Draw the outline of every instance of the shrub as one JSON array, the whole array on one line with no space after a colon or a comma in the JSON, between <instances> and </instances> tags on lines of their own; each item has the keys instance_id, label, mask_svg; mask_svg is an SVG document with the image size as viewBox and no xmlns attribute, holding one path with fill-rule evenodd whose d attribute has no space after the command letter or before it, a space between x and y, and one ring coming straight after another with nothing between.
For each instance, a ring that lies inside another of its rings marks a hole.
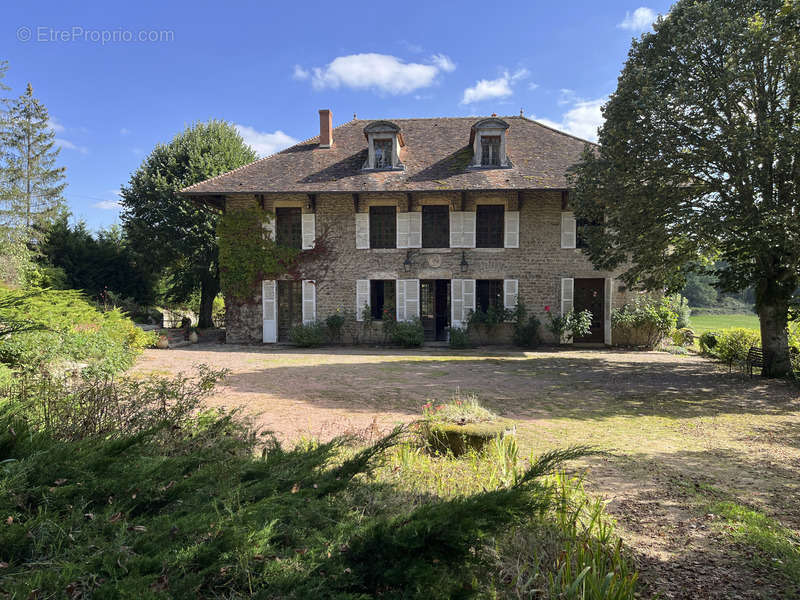
<instances>
[{"instance_id":1,"label":"shrub","mask_svg":"<svg viewBox=\"0 0 800 600\"><path fill-rule=\"evenodd\" d=\"M561 343L566 339L585 335L590 331L592 318L591 312L587 310L581 311L577 313L571 310L564 315L555 316L549 306L545 306L545 310L548 318L548 329L552 334L557 343Z\"/></svg>"},{"instance_id":2,"label":"shrub","mask_svg":"<svg viewBox=\"0 0 800 600\"><path fill-rule=\"evenodd\" d=\"M650 348L654 348L662 342L676 326L677 320L677 315L674 311L670 299L648 295L642 295L633 301L612 312L612 324L617 330L616 338L623 340L621 345L640 345Z\"/></svg>"},{"instance_id":3,"label":"shrub","mask_svg":"<svg viewBox=\"0 0 800 600\"><path fill-rule=\"evenodd\" d=\"M746 360L749 349L754 346L760 346L761 341L760 337L760 333L754 330L743 328L733 328L722 330L716 347L714 351L714 355L729 363Z\"/></svg>"},{"instance_id":4,"label":"shrub","mask_svg":"<svg viewBox=\"0 0 800 600\"><path fill-rule=\"evenodd\" d=\"M332 341L341 341L342 337L342 330L346 320L343 314L337 310L337 312L327 317L325 321L328 337Z\"/></svg>"},{"instance_id":5,"label":"shrub","mask_svg":"<svg viewBox=\"0 0 800 600\"><path fill-rule=\"evenodd\" d=\"M524 348L534 348L538 346L541 341L539 331L540 327L540 323L538 319L535 315L529 314L525 305L521 298L520 298L513 312L513 343L517 346Z\"/></svg>"},{"instance_id":6,"label":"shrub","mask_svg":"<svg viewBox=\"0 0 800 600\"><path fill-rule=\"evenodd\" d=\"M418 347L422 345L424 341L424 329L420 319L417 318L410 321L398 322L394 322L390 329L389 336L390 340L394 343L404 347Z\"/></svg>"},{"instance_id":7,"label":"shrub","mask_svg":"<svg viewBox=\"0 0 800 600\"><path fill-rule=\"evenodd\" d=\"M714 331L705 331L699 338L699 343L700 349L703 354L714 354L716 348L719 340L720 332Z\"/></svg>"},{"instance_id":8,"label":"shrub","mask_svg":"<svg viewBox=\"0 0 800 600\"><path fill-rule=\"evenodd\" d=\"M290 329L289 336L291 342L301 347L317 347L325 343L327 338L327 329L326 325L320 322L314 322L305 324L297 324Z\"/></svg>"},{"instance_id":9,"label":"shrub","mask_svg":"<svg viewBox=\"0 0 800 600\"><path fill-rule=\"evenodd\" d=\"M683 347L689 347L693 345L695 337L694 331L688 328L680 328L673 331L671 335L673 345Z\"/></svg>"},{"instance_id":10,"label":"shrub","mask_svg":"<svg viewBox=\"0 0 800 600\"><path fill-rule=\"evenodd\" d=\"M464 349L472 346L469 336L468 331L462 328L454 328L452 327L448 329L449 337L448 343L450 348L457 349Z\"/></svg>"},{"instance_id":11,"label":"shrub","mask_svg":"<svg viewBox=\"0 0 800 600\"><path fill-rule=\"evenodd\" d=\"M511 318L512 312L502 307L492 306L488 307L486 311L477 310L470 311L467 323L467 329L470 331L476 331L483 330L483 338L485 342L491 341L498 326Z\"/></svg>"},{"instance_id":12,"label":"shrub","mask_svg":"<svg viewBox=\"0 0 800 600\"><path fill-rule=\"evenodd\" d=\"M667 301L670 309L676 314L676 323L675 327L678 329L684 329L689 327L690 323L690 318L692 311L688 300L679 294L675 294L667 297Z\"/></svg>"}]
</instances>

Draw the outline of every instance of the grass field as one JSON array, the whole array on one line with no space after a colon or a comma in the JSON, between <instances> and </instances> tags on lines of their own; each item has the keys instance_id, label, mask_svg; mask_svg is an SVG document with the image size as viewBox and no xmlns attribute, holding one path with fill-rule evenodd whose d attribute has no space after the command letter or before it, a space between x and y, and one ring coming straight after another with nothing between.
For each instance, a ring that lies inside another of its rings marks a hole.
<instances>
[{"instance_id":1,"label":"grass field","mask_svg":"<svg viewBox=\"0 0 800 600\"><path fill-rule=\"evenodd\" d=\"M716 315L706 314L708 315L698 315L690 317L690 327L698 335L710 330L717 330L738 327L759 330L759 323L758 316L754 314L738 314Z\"/></svg>"}]
</instances>

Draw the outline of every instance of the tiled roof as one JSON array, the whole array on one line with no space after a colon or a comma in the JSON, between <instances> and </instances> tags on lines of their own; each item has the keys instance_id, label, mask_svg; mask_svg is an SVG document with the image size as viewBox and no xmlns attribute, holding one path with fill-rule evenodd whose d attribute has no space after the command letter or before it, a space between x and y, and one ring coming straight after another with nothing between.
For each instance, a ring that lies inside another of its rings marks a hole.
<instances>
[{"instance_id":1,"label":"tiled roof","mask_svg":"<svg viewBox=\"0 0 800 600\"><path fill-rule=\"evenodd\" d=\"M234 170L186 188L181 192L187 195L286 192L313 192L422 191L509 189L562 189L568 187L565 177L566 169L577 162L587 142L520 116L502 117L510 126L507 135L507 153L513 166L509 168L485 169L467 169L473 153L469 142L471 128L481 117L457 118L400 119L391 121L399 126L405 143L401 157L405 171L361 172L367 156L367 142L363 130L372 121L355 119L333 129L333 147L318 148L318 136Z\"/></svg>"}]
</instances>

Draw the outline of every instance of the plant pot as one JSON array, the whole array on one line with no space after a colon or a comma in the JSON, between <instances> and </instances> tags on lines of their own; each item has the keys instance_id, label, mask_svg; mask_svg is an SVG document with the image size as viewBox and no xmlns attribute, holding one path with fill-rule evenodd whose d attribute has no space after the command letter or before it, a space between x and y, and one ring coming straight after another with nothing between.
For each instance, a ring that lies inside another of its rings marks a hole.
<instances>
[{"instance_id":1,"label":"plant pot","mask_svg":"<svg viewBox=\"0 0 800 600\"><path fill-rule=\"evenodd\" d=\"M159 336L156 342L156 347L160 349L168 349L169 347L169 341L167 337L168 336L162 335L160 336Z\"/></svg>"},{"instance_id":2,"label":"plant pot","mask_svg":"<svg viewBox=\"0 0 800 600\"><path fill-rule=\"evenodd\" d=\"M488 442L497 437L516 434L516 427L514 421L507 419L499 419L495 421L462 424L452 423L438 423L425 426L424 434L431 449L437 453L445 453L450 452L457 457L471 450L482 451Z\"/></svg>"},{"instance_id":3,"label":"plant pot","mask_svg":"<svg viewBox=\"0 0 800 600\"><path fill-rule=\"evenodd\" d=\"M189 335L188 339L191 344L195 344L199 342L199 337L196 331L192 331Z\"/></svg>"}]
</instances>

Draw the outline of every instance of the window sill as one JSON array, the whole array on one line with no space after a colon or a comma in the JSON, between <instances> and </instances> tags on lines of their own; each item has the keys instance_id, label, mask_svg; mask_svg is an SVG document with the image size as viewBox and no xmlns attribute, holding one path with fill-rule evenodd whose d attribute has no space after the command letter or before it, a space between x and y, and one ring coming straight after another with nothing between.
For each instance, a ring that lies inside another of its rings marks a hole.
<instances>
[{"instance_id":1,"label":"window sill","mask_svg":"<svg viewBox=\"0 0 800 600\"><path fill-rule=\"evenodd\" d=\"M373 168L365 167L361 169L361 173L370 173L393 172L401 172L405 171L405 165L400 166L380 168Z\"/></svg>"},{"instance_id":2,"label":"window sill","mask_svg":"<svg viewBox=\"0 0 800 600\"><path fill-rule=\"evenodd\" d=\"M458 250L458 248L453 248L449 247L426 247L419 249L420 254L428 254L447 253L451 253L452 250Z\"/></svg>"},{"instance_id":3,"label":"window sill","mask_svg":"<svg viewBox=\"0 0 800 600\"><path fill-rule=\"evenodd\" d=\"M500 253L506 250L513 250L510 248L508 249L503 247L499 247L477 248L477 247L469 249L479 252L488 253Z\"/></svg>"},{"instance_id":4,"label":"window sill","mask_svg":"<svg viewBox=\"0 0 800 600\"><path fill-rule=\"evenodd\" d=\"M513 164L509 161L506 165L469 165L466 170L496 170L509 169L513 168Z\"/></svg>"}]
</instances>

